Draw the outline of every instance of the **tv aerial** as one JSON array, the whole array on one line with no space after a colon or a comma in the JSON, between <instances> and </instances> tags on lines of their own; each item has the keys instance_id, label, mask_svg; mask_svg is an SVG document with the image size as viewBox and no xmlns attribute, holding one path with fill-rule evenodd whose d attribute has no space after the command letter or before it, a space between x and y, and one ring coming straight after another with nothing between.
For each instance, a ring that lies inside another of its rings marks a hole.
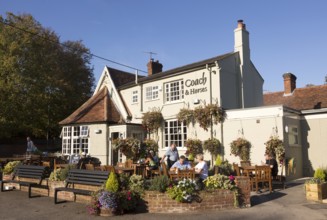
<instances>
[{"instance_id":1,"label":"tv aerial","mask_svg":"<svg viewBox=\"0 0 327 220\"><path fill-rule=\"evenodd\" d=\"M144 53L145 53L149 54L150 60L153 60L153 55L157 55L157 53L150 51L149 52L145 51Z\"/></svg>"}]
</instances>

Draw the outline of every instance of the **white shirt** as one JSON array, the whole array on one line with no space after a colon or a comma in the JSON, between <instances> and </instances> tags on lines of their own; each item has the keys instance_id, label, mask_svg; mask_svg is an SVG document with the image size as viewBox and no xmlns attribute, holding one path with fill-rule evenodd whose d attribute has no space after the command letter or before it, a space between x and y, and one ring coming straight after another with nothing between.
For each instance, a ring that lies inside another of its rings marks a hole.
<instances>
[{"instance_id":1,"label":"white shirt","mask_svg":"<svg viewBox=\"0 0 327 220\"><path fill-rule=\"evenodd\" d=\"M200 174L200 178L204 180L205 179L208 177L208 167L206 162L204 161L202 161L198 163L195 167L195 171L198 172L201 170Z\"/></svg>"}]
</instances>

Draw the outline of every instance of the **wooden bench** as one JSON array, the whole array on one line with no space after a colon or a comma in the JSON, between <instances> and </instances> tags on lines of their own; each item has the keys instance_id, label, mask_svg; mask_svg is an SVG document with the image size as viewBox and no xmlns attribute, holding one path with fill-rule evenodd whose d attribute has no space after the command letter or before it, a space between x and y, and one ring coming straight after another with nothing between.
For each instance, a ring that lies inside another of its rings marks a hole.
<instances>
[{"instance_id":1,"label":"wooden bench","mask_svg":"<svg viewBox=\"0 0 327 220\"><path fill-rule=\"evenodd\" d=\"M57 196L58 192L63 191L70 192L74 193L74 202L76 199L76 194L85 195L90 195L95 191L83 189L77 189L75 188L75 184L87 185L96 186L100 186L104 184L108 178L109 174L109 171L84 170L80 169L71 169L73 170L69 170L67 178L65 187L63 187L55 188L54 196L54 200L55 204L61 203L66 201L64 201L58 202Z\"/></svg>"},{"instance_id":2,"label":"wooden bench","mask_svg":"<svg viewBox=\"0 0 327 220\"><path fill-rule=\"evenodd\" d=\"M22 186L27 186L28 188L28 194L29 198L32 198L31 194L31 190L33 187L38 188L46 188L48 191L48 196L49 194L48 182L46 185L41 185L43 179L44 180L48 172L47 171L47 167L42 166L28 165L18 165L15 169L12 178L9 180L2 180L1 183L1 192L8 191L10 190L4 190L4 184L7 183L15 183L19 184L20 188ZM24 178L24 181L19 179Z\"/></svg>"}]
</instances>

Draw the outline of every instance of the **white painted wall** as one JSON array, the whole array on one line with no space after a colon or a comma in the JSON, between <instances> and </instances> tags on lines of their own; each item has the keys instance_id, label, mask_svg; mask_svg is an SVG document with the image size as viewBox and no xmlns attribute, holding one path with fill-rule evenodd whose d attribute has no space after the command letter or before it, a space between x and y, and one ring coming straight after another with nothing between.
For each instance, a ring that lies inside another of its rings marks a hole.
<instances>
[{"instance_id":1,"label":"white painted wall","mask_svg":"<svg viewBox=\"0 0 327 220\"><path fill-rule=\"evenodd\" d=\"M91 124L93 125L88 125L89 127L89 152L92 157L96 157L100 159L102 165L106 165L107 160L108 156L107 149L107 129L108 131L106 124ZM97 130L101 130L101 133L97 134L95 131Z\"/></svg>"},{"instance_id":2,"label":"white painted wall","mask_svg":"<svg viewBox=\"0 0 327 220\"><path fill-rule=\"evenodd\" d=\"M326 145L327 141L327 113L322 113L324 114L320 114L310 115L304 116L304 120L302 120L303 133L302 136L304 155L306 160L303 161L305 162L304 166L304 175L308 175L312 176L314 170L320 167L327 167L327 161L326 157L327 153L327 149Z\"/></svg>"}]
</instances>

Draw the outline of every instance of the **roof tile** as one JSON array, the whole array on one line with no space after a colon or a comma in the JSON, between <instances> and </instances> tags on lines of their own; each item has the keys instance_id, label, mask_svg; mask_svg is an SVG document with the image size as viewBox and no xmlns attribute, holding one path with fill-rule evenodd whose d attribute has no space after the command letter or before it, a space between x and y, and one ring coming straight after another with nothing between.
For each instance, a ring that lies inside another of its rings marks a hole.
<instances>
[{"instance_id":1,"label":"roof tile","mask_svg":"<svg viewBox=\"0 0 327 220\"><path fill-rule=\"evenodd\" d=\"M298 110L305 110L314 109L327 108L327 85L321 85L319 86L313 86L301 88L296 88L291 95L284 96L284 92L278 92L268 93L264 94L264 106L273 105L282 105Z\"/></svg>"}]
</instances>

